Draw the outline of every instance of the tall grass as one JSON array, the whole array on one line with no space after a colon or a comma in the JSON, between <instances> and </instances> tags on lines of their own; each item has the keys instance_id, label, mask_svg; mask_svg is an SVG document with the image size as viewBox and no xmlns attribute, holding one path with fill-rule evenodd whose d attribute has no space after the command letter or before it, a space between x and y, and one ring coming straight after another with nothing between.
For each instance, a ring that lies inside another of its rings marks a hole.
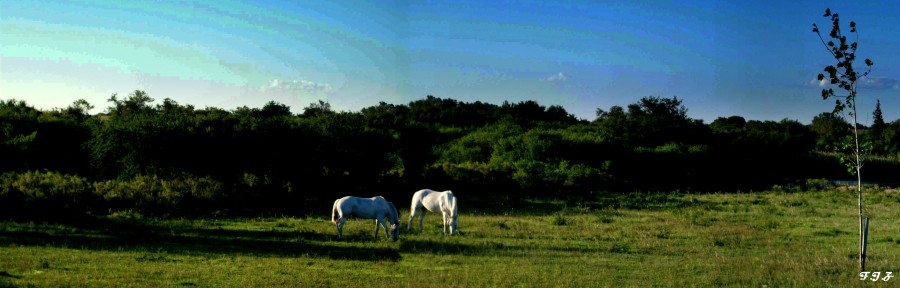
<instances>
[{"instance_id":1,"label":"tall grass","mask_svg":"<svg viewBox=\"0 0 900 288\"><path fill-rule=\"evenodd\" d=\"M897 286L898 278L883 282L859 281L856 263L855 209L852 192L838 190L806 192L770 192L746 194L661 194L621 195L603 194L593 199L570 203L555 201L542 203L543 210L463 210L459 219L461 235L443 236L438 215L428 214L423 232L406 232L404 223L400 241L371 240L374 225L371 220L349 220L344 229L346 241L338 241L327 213L300 218L198 219L165 219L153 218L103 219L75 224L0 222L0 286L120 286L143 287L173 286L254 287L354 287L365 286L438 287L796 287ZM900 275L900 209L900 190L868 191L872 220L868 265L872 271L889 271Z\"/></svg>"}]
</instances>

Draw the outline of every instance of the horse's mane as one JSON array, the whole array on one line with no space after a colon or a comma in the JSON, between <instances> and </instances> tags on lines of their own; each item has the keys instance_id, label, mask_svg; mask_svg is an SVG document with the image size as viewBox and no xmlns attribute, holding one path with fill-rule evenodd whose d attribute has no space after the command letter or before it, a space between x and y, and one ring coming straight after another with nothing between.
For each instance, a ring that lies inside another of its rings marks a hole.
<instances>
[{"instance_id":1,"label":"horse's mane","mask_svg":"<svg viewBox=\"0 0 900 288\"><path fill-rule=\"evenodd\" d=\"M391 208L392 215L393 219L391 219L393 223L391 224L399 224L399 214L398 210L392 202L388 201L386 201Z\"/></svg>"},{"instance_id":2,"label":"horse's mane","mask_svg":"<svg viewBox=\"0 0 900 288\"><path fill-rule=\"evenodd\" d=\"M457 202L457 198L451 193L453 192L448 191L451 196L450 199L451 212L454 217L456 217L458 212Z\"/></svg>"}]
</instances>

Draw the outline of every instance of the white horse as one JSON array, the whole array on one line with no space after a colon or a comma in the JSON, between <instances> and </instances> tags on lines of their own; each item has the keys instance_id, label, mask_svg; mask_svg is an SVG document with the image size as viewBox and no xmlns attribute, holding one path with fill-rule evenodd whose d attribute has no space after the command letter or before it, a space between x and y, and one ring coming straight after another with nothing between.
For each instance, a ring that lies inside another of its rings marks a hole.
<instances>
[{"instance_id":1,"label":"white horse","mask_svg":"<svg viewBox=\"0 0 900 288\"><path fill-rule=\"evenodd\" d=\"M448 233L448 228L451 235L457 232L458 211L456 198L450 190L442 192L435 191L428 189L423 189L418 191L413 195L411 204L409 221L407 230L411 230L413 221L416 215L420 215L420 232L423 228L423 223L426 210L435 213L442 213L443 217L443 233Z\"/></svg>"},{"instance_id":2,"label":"white horse","mask_svg":"<svg viewBox=\"0 0 900 288\"><path fill-rule=\"evenodd\" d=\"M369 198L362 198L350 196L346 196L335 201L333 206L332 215L332 222L336 225L338 238L342 239L342 229L344 224L348 217L352 216L365 219L376 219L374 239L377 240L379 225L384 229L387 240L392 236L394 241L399 240L399 215L398 211L394 205L381 196ZM390 227L390 231L384 221L385 216L389 219Z\"/></svg>"}]
</instances>

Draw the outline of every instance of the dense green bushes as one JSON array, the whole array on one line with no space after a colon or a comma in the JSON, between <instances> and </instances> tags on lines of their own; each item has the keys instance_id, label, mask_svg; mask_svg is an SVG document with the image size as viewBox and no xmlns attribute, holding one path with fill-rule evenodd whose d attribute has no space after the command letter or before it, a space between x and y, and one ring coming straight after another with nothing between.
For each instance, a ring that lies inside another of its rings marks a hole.
<instances>
[{"instance_id":1,"label":"dense green bushes","mask_svg":"<svg viewBox=\"0 0 900 288\"><path fill-rule=\"evenodd\" d=\"M165 180L157 176L149 176L139 175L127 181L111 180L94 182L92 186L92 193L103 200L103 204L109 209L116 210L137 209L155 211L165 211L176 208L182 209L199 208L198 206L209 206L211 202L225 196L223 192L223 184L208 177L199 178L190 176Z\"/></svg>"},{"instance_id":2,"label":"dense green bushes","mask_svg":"<svg viewBox=\"0 0 900 288\"><path fill-rule=\"evenodd\" d=\"M6 215L26 215L48 217L63 215L75 212L82 213L109 213L117 211L136 210L148 213L172 213L185 214L201 212L206 208L211 210L213 201L220 201L228 195L223 193L223 184L207 177L200 178L188 176L166 180L156 176L139 175L129 180L109 180L92 182L85 178L48 171L27 171L20 173L5 173L0 176L0 206Z\"/></svg>"},{"instance_id":3,"label":"dense green bushes","mask_svg":"<svg viewBox=\"0 0 900 288\"><path fill-rule=\"evenodd\" d=\"M597 187L609 179L603 170L609 167L602 165L592 166L587 164L591 157L581 157L573 152L579 147L587 147L599 143L600 136L574 132L569 129L536 127L527 130L517 124L505 121L497 124L483 127L449 143L439 149L440 157L432 167L439 169L454 182L492 183L487 186L509 186L504 188L514 191L522 191L534 194L591 187Z\"/></svg>"},{"instance_id":4,"label":"dense green bushes","mask_svg":"<svg viewBox=\"0 0 900 288\"><path fill-rule=\"evenodd\" d=\"M8 172L0 175L0 216L9 217L13 216L27 218L56 218L61 216L66 217L73 215L83 215L97 207L98 199L92 192L91 182L82 177L62 174L55 172L46 172L29 171L21 173Z\"/></svg>"},{"instance_id":5,"label":"dense green bushes","mask_svg":"<svg viewBox=\"0 0 900 288\"><path fill-rule=\"evenodd\" d=\"M106 213L127 210L175 214L229 211L236 213L301 213L320 210L339 196L383 195L404 198L419 188L452 189L462 197L512 197L528 195L558 195L588 191L675 190L710 191L767 189L777 184L796 183L810 178L849 179L832 148L848 127L837 118L819 114L809 126L794 120L758 121L735 116L717 119L708 125L687 116L687 110L677 98L648 97L626 107L601 108L592 122L577 119L558 106L544 107L533 101L497 105L479 102L469 103L429 96L402 106L384 103L355 112L334 112L326 102L313 103L296 114L283 104L270 102L260 108L243 107L228 111L213 107L200 109L167 99L158 104L143 91L136 91L121 101L114 94L104 115L87 115L91 105L81 100L66 108L42 112L20 101L0 101L0 188L0 205L7 211L72 211ZM894 172L900 170L895 151L900 144L900 120L881 125L876 133L880 155L867 164L866 181L900 182Z\"/></svg>"},{"instance_id":6,"label":"dense green bushes","mask_svg":"<svg viewBox=\"0 0 900 288\"><path fill-rule=\"evenodd\" d=\"M28 171L23 173L5 173L0 176L0 197L6 199L5 203L11 207L23 205L27 206L36 205L63 206L84 204L92 200L91 183L86 179L82 177L51 172Z\"/></svg>"}]
</instances>

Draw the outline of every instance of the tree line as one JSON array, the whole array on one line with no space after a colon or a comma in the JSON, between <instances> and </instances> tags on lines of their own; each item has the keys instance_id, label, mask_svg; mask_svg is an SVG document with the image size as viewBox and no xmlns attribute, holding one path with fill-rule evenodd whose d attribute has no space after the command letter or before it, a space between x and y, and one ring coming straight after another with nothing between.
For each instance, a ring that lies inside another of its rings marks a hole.
<instances>
[{"instance_id":1,"label":"tree line","mask_svg":"<svg viewBox=\"0 0 900 288\"><path fill-rule=\"evenodd\" d=\"M146 213L177 214L206 213L304 213L344 195L397 195L404 198L419 188L451 189L461 197L485 198L534 196L563 197L602 191L748 191L769 189L775 185L804 187L808 178L847 179L851 176L837 159L845 154L840 145L853 126L831 113L818 114L808 126L795 120L767 121L747 120L739 116L721 117L708 124L687 116L687 109L678 98L645 97L626 107L599 108L593 121L578 119L559 106L545 107L534 101L495 104L428 97L404 105L383 103L354 112L336 112L324 101L312 103L296 114L286 105L271 101L260 108L241 107L230 111L213 107L200 109L168 99L158 102L140 89L123 98L113 95L104 114L90 115L92 105L82 99L67 107L44 111L17 100L0 101L0 207L9 214L26 214L38 206L62 213L103 213L133 209ZM900 169L900 119L886 124L878 106L873 125L864 132L870 158L865 181L900 182L891 172Z\"/></svg>"}]
</instances>

